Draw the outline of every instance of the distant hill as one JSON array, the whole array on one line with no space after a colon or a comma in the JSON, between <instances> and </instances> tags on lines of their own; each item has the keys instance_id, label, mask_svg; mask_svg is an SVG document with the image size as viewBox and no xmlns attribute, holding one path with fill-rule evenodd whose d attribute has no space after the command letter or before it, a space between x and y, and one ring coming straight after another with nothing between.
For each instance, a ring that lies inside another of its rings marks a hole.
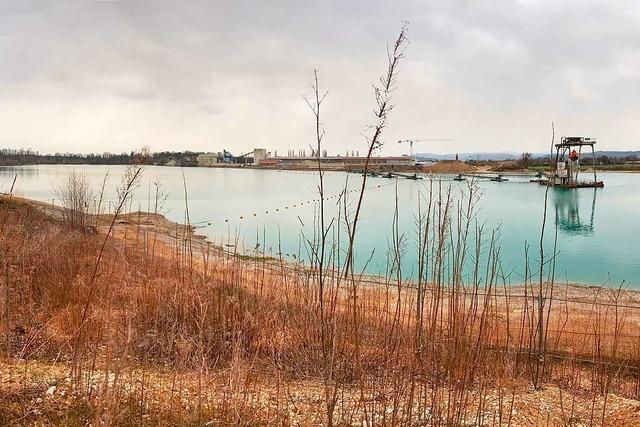
<instances>
[{"instance_id":1,"label":"distant hill","mask_svg":"<svg viewBox=\"0 0 640 427\"><path fill-rule=\"evenodd\" d=\"M596 156L621 157L628 157L635 156L640 158L640 150L636 151L595 151Z\"/></svg>"},{"instance_id":2,"label":"distant hill","mask_svg":"<svg viewBox=\"0 0 640 427\"><path fill-rule=\"evenodd\" d=\"M523 153L509 152L471 152L469 153L458 153L458 157L459 161L478 160L482 161L491 160L516 160L520 158ZM453 153L447 154L425 153L416 153L415 155L416 159L421 161L432 160L436 161L443 160L454 160L457 154ZM640 158L640 150L632 150L630 151L596 151L595 153L597 157L605 156L622 158L634 156ZM548 153L532 153L533 157L548 157Z\"/></svg>"}]
</instances>

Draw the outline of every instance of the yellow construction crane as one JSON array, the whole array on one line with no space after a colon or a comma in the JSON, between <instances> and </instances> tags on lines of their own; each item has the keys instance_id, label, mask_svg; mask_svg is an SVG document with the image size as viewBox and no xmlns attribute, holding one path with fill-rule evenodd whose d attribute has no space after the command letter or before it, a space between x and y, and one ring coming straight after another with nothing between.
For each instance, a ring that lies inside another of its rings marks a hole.
<instances>
[{"instance_id":1,"label":"yellow construction crane","mask_svg":"<svg viewBox=\"0 0 640 427\"><path fill-rule=\"evenodd\" d=\"M427 138L425 139L409 139L399 140L398 143L400 144L405 143L409 143L410 149L410 155L412 158L414 157L413 146L414 143L429 142L450 142L454 140L450 138Z\"/></svg>"}]
</instances>

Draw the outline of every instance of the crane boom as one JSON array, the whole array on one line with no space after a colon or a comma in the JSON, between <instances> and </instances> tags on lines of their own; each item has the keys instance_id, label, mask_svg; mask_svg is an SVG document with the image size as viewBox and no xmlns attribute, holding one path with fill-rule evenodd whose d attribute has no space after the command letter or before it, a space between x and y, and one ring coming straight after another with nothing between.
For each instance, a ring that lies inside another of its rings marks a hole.
<instances>
[{"instance_id":1,"label":"crane boom","mask_svg":"<svg viewBox=\"0 0 640 427\"><path fill-rule=\"evenodd\" d=\"M409 143L410 149L410 156L412 157L414 156L413 149L413 144L417 142L440 142L445 141L450 142L454 140L450 138L423 138L421 139L410 139L398 140L398 144L405 143Z\"/></svg>"}]
</instances>

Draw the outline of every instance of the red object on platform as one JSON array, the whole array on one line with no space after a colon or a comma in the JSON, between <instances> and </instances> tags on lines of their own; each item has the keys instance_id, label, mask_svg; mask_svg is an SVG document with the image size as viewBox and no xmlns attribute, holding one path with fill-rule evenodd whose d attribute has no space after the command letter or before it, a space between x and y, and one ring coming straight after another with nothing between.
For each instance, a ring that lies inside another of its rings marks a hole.
<instances>
[{"instance_id":1,"label":"red object on platform","mask_svg":"<svg viewBox=\"0 0 640 427\"><path fill-rule=\"evenodd\" d=\"M577 160L579 157L578 152L577 154L576 150L572 150L569 156L569 159L573 161Z\"/></svg>"}]
</instances>

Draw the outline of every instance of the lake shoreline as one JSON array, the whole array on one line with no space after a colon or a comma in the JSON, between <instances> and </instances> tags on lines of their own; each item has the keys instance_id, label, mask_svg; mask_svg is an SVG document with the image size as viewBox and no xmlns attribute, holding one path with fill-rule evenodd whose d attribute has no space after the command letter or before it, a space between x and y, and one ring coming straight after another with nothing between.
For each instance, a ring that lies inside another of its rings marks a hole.
<instances>
[{"instance_id":1,"label":"lake shoreline","mask_svg":"<svg viewBox=\"0 0 640 427\"><path fill-rule=\"evenodd\" d=\"M198 259L205 256L207 252L215 252L218 256L229 257L253 263L258 263L278 268L284 268L296 273L317 274L317 270L313 270L302 263L289 260L236 246L216 244L206 235L198 233L195 226L173 221L160 214L149 213L140 211L120 214L114 224L111 237L120 240L133 233L151 233L165 245L172 245L179 241L184 245L189 244ZM554 286L566 296L570 296L575 301L588 302L595 292L618 292L625 296L624 301L632 303L640 303L640 289L599 285L577 282L563 282L556 279ZM0 193L0 201L8 201L25 204L33 207L56 221L61 221L64 209L41 201ZM361 272L356 274L358 281L364 285L387 287L397 287L397 280L383 276ZM89 225L89 232L99 232L104 234L108 231L113 215L101 214L97 219L95 215L89 215L91 225L96 222L97 226ZM537 286L537 282L526 286L522 282L505 285L511 290L518 292ZM416 288L416 279L402 278L401 288ZM340 276L342 272L333 272L333 278ZM549 283L545 277L542 283ZM455 285L444 285L445 288ZM469 287L471 285L456 285Z\"/></svg>"}]
</instances>

